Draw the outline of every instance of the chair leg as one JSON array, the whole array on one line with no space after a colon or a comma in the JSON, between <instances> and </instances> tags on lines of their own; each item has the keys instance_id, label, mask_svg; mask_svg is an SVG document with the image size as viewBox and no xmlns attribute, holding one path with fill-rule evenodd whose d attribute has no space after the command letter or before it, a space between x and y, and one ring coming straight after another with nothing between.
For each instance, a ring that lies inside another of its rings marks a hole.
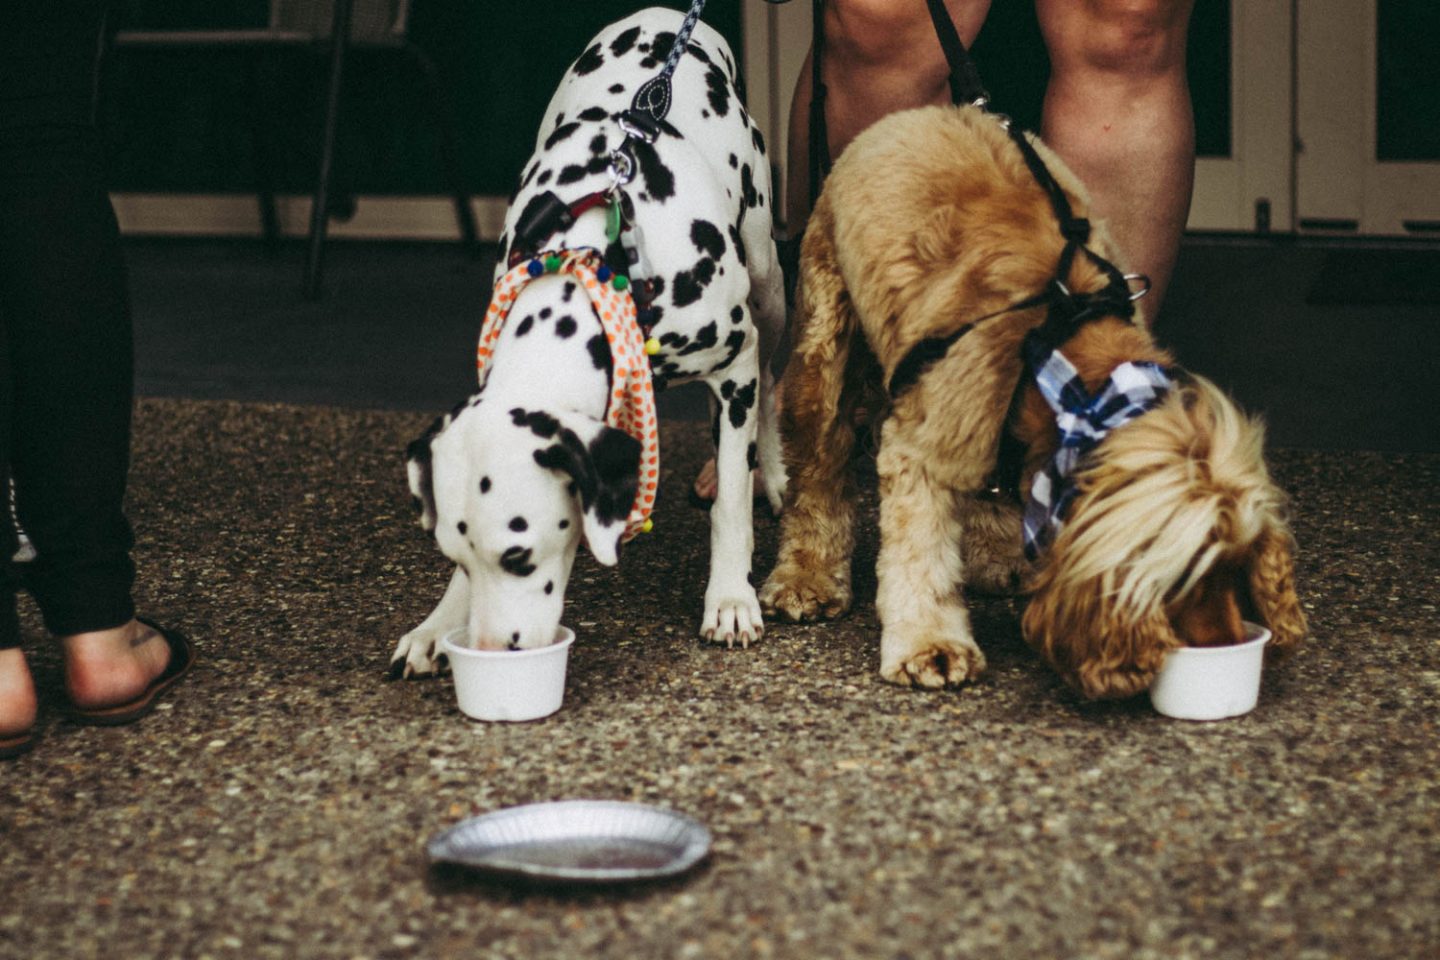
<instances>
[{"instance_id":1,"label":"chair leg","mask_svg":"<svg viewBox=\"0 0 1440 960\"><path fill-rule=\"evenodd\" d=\"M459 145L454 111L436 65L421 49L407 42L403 48L417 63L429 89L435 121L440 132L440 158L444 175L449 182L463 248L473 257L477 258L483 253L478 238L478 232L469 194L465 187L459 156Z\"/></svg>"},{"instance_id":2,"label":"chair leg","mask_svg":"<svg viewBox=\"0 0 1440 960\"><path fill-rule=\"evenodd\" d=\"M305 281L305 297L315 301L320 295L324 242L328 218L329 190L345 55L349 42L352 7L352 0L336 0L331 34L330 65L320 163L312 209Z\"/></svg>"},{"instance_id":3,"label":"chair leg","mask_svg":"<svg viewBox=\"0 0 1440 960\"><path fill-rule=\"evenodd\" d=\"M261 93L269 88L263 82L263 71L258 63L259 57L246 58L247 84L251 92L249 115L252 149L255 164L257 197L264 244L267 255L274 256L278 253L281 234L275 203L274 182L274 159L265 125L266 114Z\"/></svg>"}]
</instances>

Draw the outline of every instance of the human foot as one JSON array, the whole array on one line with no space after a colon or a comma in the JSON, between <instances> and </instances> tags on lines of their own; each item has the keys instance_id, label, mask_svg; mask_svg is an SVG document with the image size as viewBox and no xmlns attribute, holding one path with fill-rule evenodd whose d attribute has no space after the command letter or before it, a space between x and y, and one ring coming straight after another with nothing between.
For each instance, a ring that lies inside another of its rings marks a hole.
<instances>
[{"instance_id":1,"label":"human foot","mask_svg":"<svg viewBox=\"0 0 1440 960\"><path fill-rule=\"evenodd\" d=\"M22 650L14 648L0 651L0 756L14 755L28 746L29 735L36 721L38 706L34 684Z\"/></svg>"},{"instance_id":2,"label":"human foot","mask_svg":"<svg viewBox=\"0 0 1440 960\"><path fill-rule=\"evenodd\" d=\"M159 629L133 618L127 623L115 628L72 635L62 638L65 660L65 686L72 705L79 711L94 710L128 703L140 696L171 666L175 652Z\"/></svg>"}]
</instances>

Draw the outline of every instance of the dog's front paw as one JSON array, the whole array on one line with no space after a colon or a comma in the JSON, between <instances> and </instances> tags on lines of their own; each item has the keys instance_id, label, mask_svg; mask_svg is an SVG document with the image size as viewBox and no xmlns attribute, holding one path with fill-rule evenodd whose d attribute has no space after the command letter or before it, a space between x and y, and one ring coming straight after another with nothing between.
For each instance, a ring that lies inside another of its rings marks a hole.
<instances>
[{"instance_id":1,"label":"dog's front paw","mask_svg":"<svg viewBox=\"0 0 1440 960\"><path fill-rule=\"evenodd\" d=\"M805 569L797 564L782 561L772 572L760 590L760 602L765 612L797 622L838 617L850 608L852 597L848 577L840 573Z\"/></svg>"},{"instance_id":2,"label":"dog's front paw","mask_svg":"<svg viewBox=\"0 0 1440 960\"><path fill-rule=\"evenodd\" d=\"M760 605L754 590L747 582L736 589L728 589L712 586L707 589L704 614L699 633L708 642L723 643L728 647L732 647L737 643L746 648L752 640L758 640L763 634L763 620Z\"/></svg>"},{"instance_id":3,"label":"dog's front paw","mask_svg":"<svg viewBox=\"0 0 1440 960\"><path fill-rule=\"evenodd\" d=\"M439 673L447 664L447 658L439 649L440 631L420 627L403 636L397 644L391 658L388 679L406 679Z\"/></svg>"},{"instance_id":4,"label":"dog's front paw","mask_svg":"<svg viewBox=\"0 0 1440 960\"><path fill-rule=\"evenodd\" d=\"M881 677L887 681L902 685L934 689L959 685L978 678L986 667L985 657L973 640L926 634L901 642L891 634L882 638Z\"/></svg>"}]
</instances>

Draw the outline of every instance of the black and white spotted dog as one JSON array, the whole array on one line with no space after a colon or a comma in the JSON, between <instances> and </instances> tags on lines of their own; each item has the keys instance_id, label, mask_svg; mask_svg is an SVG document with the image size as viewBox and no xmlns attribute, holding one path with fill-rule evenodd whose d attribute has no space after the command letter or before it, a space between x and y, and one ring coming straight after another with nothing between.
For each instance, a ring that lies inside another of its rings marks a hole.
<instances>
[{"instance_id":1,"label":"black and white spotted dog","mask_svg":"<svg viewBox=\"0 0 1440 960\"><path fill-rule=\"evenodd\" d=\"M396 644L391 674L409 676L435 671L439 637L467 623L471 642L488 648L543 646L555 640L570 570L582 535L599 563L613 565L639 479L639 443L604 423L612 360L595 311L570 276L540 275L516 296L481 391L435 423L409 450L410 489L422 503L422 523L457 567L436 610ZM716 419L718 491L711 513L711 564L700 634L712 641L743 644L763 633L761 610L749 576L753 545L751 468L760 466L771 508L780 510L784 477L768 357L785 323L782 280L772 235L770 176L761 135L743 105L735 61L722 36L699 23L673 74L673 100L652 143L631 139L636 172L623 189L645 266L635 279L649 279L654 296L646 315L659 350L650 360L656 386L700 379L709 387ZM571 67L551 102L506 221L497 281L511 263L547 250L607 248L607 209L597 205L533 243L526 226L547 201L567 203L614 187L611 154L626 136L617 121L639 86L659 72L683 18L676 12L652 7L603 30Z\"/></svg>"}]
</instances>

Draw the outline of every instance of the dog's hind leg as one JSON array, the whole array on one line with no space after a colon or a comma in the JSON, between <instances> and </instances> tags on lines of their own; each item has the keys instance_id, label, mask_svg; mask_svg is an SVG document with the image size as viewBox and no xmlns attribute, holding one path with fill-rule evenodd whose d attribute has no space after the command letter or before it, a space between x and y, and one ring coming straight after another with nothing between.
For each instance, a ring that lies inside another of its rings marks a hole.
<instances>
[{"instance_id":1,"label":"dog's hind leg","mask_svg":"<svg viewBox=\"0 0 1440 960\"><path fill-rule=\"evenodd\" d=\"M969 615L959 590L963 575L962 547L963 527L956 509L954 487L943 463L934 463L934 445L916 442L922 425L897 413L885 421L877 464L879 474L881 547L877 563L877 612L881 621L881 676L890 682L937 689L975 679L985 669L985 659L973 637Z\"/></svg>"},{"instance_id":2,"label":"dog's hind leg","mask_svg":"<svg viewBox=\"0 0 1440 960\"><path fill-rule=\"evenodd\" d=\"M798 621L837 616L847 610L852 600L850 559L854 543L854 507L848 467L855 438L851 415L861 391L857 370L863 349L855 349L859 323L837 266L822 199L805 237L803 257L805 265L795 323L793 349L784 378L784 407L781 417L789 478L778 563L761 589L761 602L767 612Z\"/></svg>"},{"instance_id":3,"label":"dog's hind leg","mask_svg":"<svg viewBox=\"0 0 1440 960\"><path fill-rule=\"evenodd\" d=\"M1029 567L1023 551L1021 507L1012 501L991 499L976 495L962 494L955 499L962 530L962 552L966 587L990 594L1011 595L1021 592Z\"/></svg>"},{"instance_id":4,"label":"dog's hind leg","mask_svg":"<svg viewBox=\"0 0 1440 960\"><path fill-rule=\"evenodd\" d=\"M780 436L776 381L772 371L776 353L783 337L785 321L783 278L772 245L762 264L752 251L751 266L752 290L750 301L751 313L760 338L760 364L757 435L758 468L766 496L773 514L777 515L781 512L786 485L786 475Z\"/></svg>"}]
</instances>

